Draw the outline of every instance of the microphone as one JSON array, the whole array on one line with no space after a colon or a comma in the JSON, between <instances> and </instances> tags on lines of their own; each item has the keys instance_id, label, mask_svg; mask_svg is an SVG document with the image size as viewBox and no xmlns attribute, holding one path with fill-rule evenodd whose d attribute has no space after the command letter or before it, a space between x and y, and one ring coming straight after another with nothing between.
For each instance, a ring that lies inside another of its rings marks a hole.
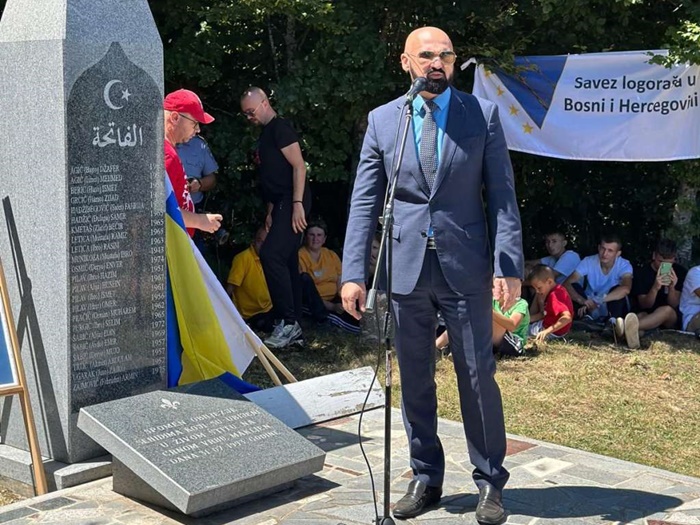
<instances>
[{"instance_id":1,"label":"microphone","mask_svg":"<svg viewBox=\"0 0 700 525\"><path fill-rule=\"evenodd\" d=\"M416 96L422 91L424 91L427 85L427 79L424 77L417 77L413 82L409 90L406 95L406 104L412 103Z\"/></svg>"}]
</instances>

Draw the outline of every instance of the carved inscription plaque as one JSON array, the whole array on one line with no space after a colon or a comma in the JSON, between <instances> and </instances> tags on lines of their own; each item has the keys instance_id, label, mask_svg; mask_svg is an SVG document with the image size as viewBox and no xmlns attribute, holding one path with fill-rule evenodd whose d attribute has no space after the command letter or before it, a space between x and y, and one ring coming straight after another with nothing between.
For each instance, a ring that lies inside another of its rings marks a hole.
<instances>
[{"instance_id":1,"label":"carved inscription plaque","mask_svg":"<svg viewBox=\"0 0 700 525\"><path fill-rule=\"evenodd\" d=\"M82 406L154 390L165 385L166 312L165 305L166 284L162 145L162 100L158 87L150 76L131 62L117 43L113 43L104 58L81 75L71 89L67 112L68 140L68 182L70 257L70 322L71 410L76 413Z\"/></svg>"}]
</instances>

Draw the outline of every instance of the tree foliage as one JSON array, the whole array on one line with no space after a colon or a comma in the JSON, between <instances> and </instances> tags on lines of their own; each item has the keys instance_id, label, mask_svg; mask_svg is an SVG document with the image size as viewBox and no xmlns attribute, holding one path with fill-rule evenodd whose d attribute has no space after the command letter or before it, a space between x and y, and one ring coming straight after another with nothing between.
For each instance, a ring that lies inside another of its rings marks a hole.
<instances>
[{"instance_id":1,"label":"tree foliage","mask_svg":"<svg viewBox=\"0 0 700 525\"><path fill-rule=\"evenodd\" d=\"M313 0L215 0L153 0L151 4L165 44L167 87L186 86L199 91L218 119L207 133L223 166L221 200L236 208L236 232L251 232L262 208L255 192L255 171L249 160L256 133L237 115L239 94L251 84L266 88L276 109L293 120L303 136L303 147L315 196L314 211L326 217L338 248L344 229L349 192L368 110L406 91L408 80L398 64L405 37L415 27L437 25L450 34L460 60L474 57L508 67L515 55L561 54L670 47L677 57L697 61L697 8L672 0L604 0L454 1L450 2L349 0L328 2ZM626 255L637 258L646 257L655 237L670 227L677 186L686 176L684 169L671 169L668 163L610 163L576 162L513 154L528 256L541 252L540 235L556 223L568 231L581 252L592 252L600 233L615 230L627 240ZM459 72L455 81L458 88L470 91L473 71Z\"/></svg>"},{"instance_id":2,"label":"tree foliage","mask_svg":"<svg viewBox=\"0 0 700 525\"><path fill-rule=\"evenodd\" d=\"M407 0L149 0L164 45L166 91L184 87L197 91L217 120L203 132L221 166L219 186L208 207L223 212L237 242L245 242L261 219L263 208L256 189L256 173L251 157L258 130L251 128L239 113L239 96L252 84L266 89L277 112L292 119L300 132L314 198L314 213L325 217L331 229L331 247L339 248L344 233L348 195L369 109L405 92L409 82L398 61L408 32L423 25L437 25L450 34L460 61L473 57L507 68L515 55L537 55L670 48L670 59L700 62L700 8L686 0L461 0L437 1ZM676 199L675 187L697 175L693 163L609 163L575 162L513 154L528 256L541 252L540 235L557 222L570 232L580 252L591 253L599 234L613 229L626 239L626 256L645 258L655 237L669 228ZM456 73L456 87L470 92L473 70Z\"/></svg>"}]
</instances>

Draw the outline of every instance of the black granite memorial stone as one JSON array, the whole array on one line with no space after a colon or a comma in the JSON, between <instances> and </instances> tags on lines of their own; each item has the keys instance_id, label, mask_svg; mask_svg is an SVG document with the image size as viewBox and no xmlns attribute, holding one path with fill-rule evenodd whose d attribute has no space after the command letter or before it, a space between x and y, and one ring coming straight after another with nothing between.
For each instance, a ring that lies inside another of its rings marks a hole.
<instances>
[{"instance_id":1,"label":"black granite memorial stone","mask_svg":"<svg viewBox=\"0 0 700 525\"><path fill-rule=\"evenodd\" d=\"M145 72L130 61L116 41L100 61L82 73L71 88L67 106L68 155L67 160L70 242L70 376L71 410L74 414L83 406L152 390L165 384L166 292L164 226L163 189L155 175L162 171L162 152L158 124L162 117L162 99L156 82Z\"/></svg>"},{"instance_id":2,"label":"black granite memorial stone","mask_svg":"<svg viewBox=\"0 0 700 525\"><path fill-rule=\"evenodd\" d=\"M78 420L78 427L114 456L114 490L125 495L177 510L188 515L199 516L284 488L297 479L323 469L324 452L252 402L247 400L217 378L197 384L153 392L82 408Z\"/></svg>"}]
</instances>

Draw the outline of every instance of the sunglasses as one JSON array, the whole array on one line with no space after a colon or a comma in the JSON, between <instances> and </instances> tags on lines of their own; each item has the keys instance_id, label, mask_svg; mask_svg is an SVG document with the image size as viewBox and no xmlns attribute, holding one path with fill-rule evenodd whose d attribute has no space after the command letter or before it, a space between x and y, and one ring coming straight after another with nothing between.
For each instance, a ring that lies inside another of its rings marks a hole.
<instances>
[{"instance_id":1,"label":"sunglasses","mask_svg":"<svg viewBox=\"0 0 700 525\"><path fill-rule=\"evenodd\" d=\"M256 109L253 109L245 111L242 112L242 115L249 118L249 117L253 117L263 102L262 100L255 108Z\"/></svg>"},{"instance_id":2,"label":"sunglasses","mask_svg":"<svg viewBox=\"0 0 700 525\"><path fill-rule=\"evenodd\" d=\"M443 51L438 53L431 51L420 51L417 55L413 55L409 53L405 53L408 55L418 59L420 61L426 63L432 63L435 59L439 58L443 63L448 64L452 64L456 61L457 55L452 51Z\"/></svg>"}]
</instances>

